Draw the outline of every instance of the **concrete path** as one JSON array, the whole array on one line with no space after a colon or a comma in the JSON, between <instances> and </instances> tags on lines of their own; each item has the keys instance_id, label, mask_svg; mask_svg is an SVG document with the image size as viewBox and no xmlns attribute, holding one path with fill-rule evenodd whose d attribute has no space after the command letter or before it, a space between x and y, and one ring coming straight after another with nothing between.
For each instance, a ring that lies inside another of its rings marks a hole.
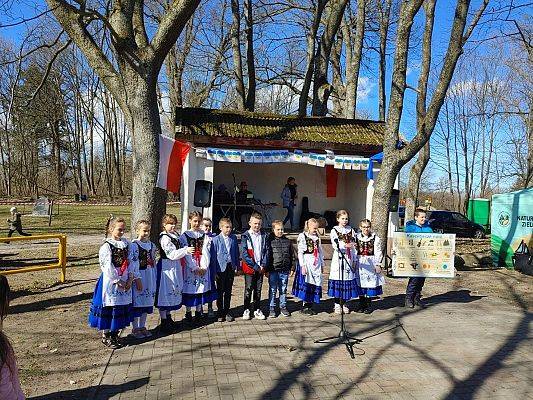
<instances>
[{"instance_id":1,"label":"concrete path","mask_svg":"<svg viewBox=\"0 0 533 400\"><path fill-rule=\"evenodd\" d=\"M175 334L131 345L113 352L96 388L95 399L109 399L341 399L533 399L533 349L531 337L532 313L496 299L470 295L469 291L456 288L450 280L450 290L428 296L429 308L418 311L409 311L399 305L402 301L401 291L405 285L404 281L390 280L385 299L376 303L377 310L372 315L350 314L346 317L348 330L363 341L355 347L355 360L350 358L344 346L336 343L315 345L315 339L338 334L339 316L329 313L333 305L330 299L321 304L321 313L311 317L303 315L297 310L302 304L290 298L291 318L243 321L239 318L233 323L212 322L191 330L184 329ZM242 305L243 278L236 278L233 305ZM156 315L152 315L148 321L151 328L157 325ZM267 285L265 281L262 298L267 298ZM242 307L233 310L235 315L241 315ZM180 309L179 320L184 315Z\"/></svg>"}]
</instances>

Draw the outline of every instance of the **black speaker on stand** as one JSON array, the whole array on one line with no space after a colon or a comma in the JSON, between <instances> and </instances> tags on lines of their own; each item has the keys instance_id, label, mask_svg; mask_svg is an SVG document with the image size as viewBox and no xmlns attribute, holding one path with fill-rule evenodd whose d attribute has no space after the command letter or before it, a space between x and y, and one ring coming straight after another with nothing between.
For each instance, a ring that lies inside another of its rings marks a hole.
<instances>
[{"instance_id":1,"label":"black speaker on stand","mask_svg":"<svg viewBox=\"0 0 533 400\"><path fill-rule=\"evenodd\" d=\"M392 189L391 198L390 197L389 208L389 212L397 212L399 207L400 193L401 192L397 189Z\"/></svg>"},{"instance_id":2,"label":"black speaker on stand","mask_svg":"<svg viewBox=\"0 0 533 400\"><path fill-rule=\"evenodd\" d=\"M205 207L210 207L211 203L212 191L213 183L209 181L203 180L196 180L195 183L194 196L193 200L194 206L202 208L202 216Z\"/></svg>"}]
</instances>

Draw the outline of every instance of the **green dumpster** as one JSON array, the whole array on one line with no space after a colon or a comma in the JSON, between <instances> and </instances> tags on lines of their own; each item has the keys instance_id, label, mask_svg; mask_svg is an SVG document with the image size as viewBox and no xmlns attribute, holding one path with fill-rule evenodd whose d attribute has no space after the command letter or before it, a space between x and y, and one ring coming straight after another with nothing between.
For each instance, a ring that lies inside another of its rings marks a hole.
<instances>
[{"instance_id":1,"label":"green dumpster","mask_svg":"<svg viewBox=\"0 0 533 400\"><path fill-rule=\"evenodd\" d=\"M469 200L467 215L468 219L483 226L487 232L491 231L490 230L490 199L478 198Z\"/></svg>"},{"instance_id":2,"label":"green dumpster","mask_svg":"<svg viewBox=\"0 0 533 400\"><path fill-rule=\"evenodd\" d=\"M508 193L492 195L491 220L491 248L494 265L505 267L510 269L513 268L512 258L516 250L520 247L522 243L529 249L530 255L533 251L533 188Z\"/></svg>"}]
</instances>

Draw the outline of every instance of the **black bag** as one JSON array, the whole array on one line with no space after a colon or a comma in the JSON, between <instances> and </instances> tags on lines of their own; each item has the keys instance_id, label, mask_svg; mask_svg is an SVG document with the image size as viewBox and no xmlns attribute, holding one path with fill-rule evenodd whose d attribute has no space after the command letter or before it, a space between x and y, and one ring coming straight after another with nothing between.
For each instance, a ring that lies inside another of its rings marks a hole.
<instances>
[{"instance_id":1,"label":"black bag","mask_svg":"<svg viewBox=\"0 0 533 400\"><path fill-rule=\"evenodd\" d=\"M533 274L533 256L525 242L522 240L520 244L512 257L513 265L515 270L531 275Z\"/></svg>"}]
</instances>

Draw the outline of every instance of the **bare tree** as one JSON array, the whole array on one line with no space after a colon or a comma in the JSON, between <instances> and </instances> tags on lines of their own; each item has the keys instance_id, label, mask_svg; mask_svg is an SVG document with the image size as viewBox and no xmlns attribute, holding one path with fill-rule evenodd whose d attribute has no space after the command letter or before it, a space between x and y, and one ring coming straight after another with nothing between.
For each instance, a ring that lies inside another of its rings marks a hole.
<instances>
[{"instance_id":1,"label":"bare tree","mask_svg":"<svg viewBox=\"0 0 533 400\"><path fill-rule=\"evenodd\" d=\"M97 9L88 8L85 2L70 2L59 0L46 0L58 21L82 52L120 107L132 136L133 169L132 218L133 223L142 218L151 219L154 240L158 231L158 222L165 209L165 193L156 188L159 159L158 137L161 133L161 125L157 103L156 85L159 72L166 56L174 44L198 5L200 0L185 0L172 2L168 7L150 40L148 36L144 16L144 1L136 0L109 3L108 17ZM87 25L96 20L107 29L110 35L110 42L115 59L110 59L96 42Z\"/></svg>"}]
</instances>

